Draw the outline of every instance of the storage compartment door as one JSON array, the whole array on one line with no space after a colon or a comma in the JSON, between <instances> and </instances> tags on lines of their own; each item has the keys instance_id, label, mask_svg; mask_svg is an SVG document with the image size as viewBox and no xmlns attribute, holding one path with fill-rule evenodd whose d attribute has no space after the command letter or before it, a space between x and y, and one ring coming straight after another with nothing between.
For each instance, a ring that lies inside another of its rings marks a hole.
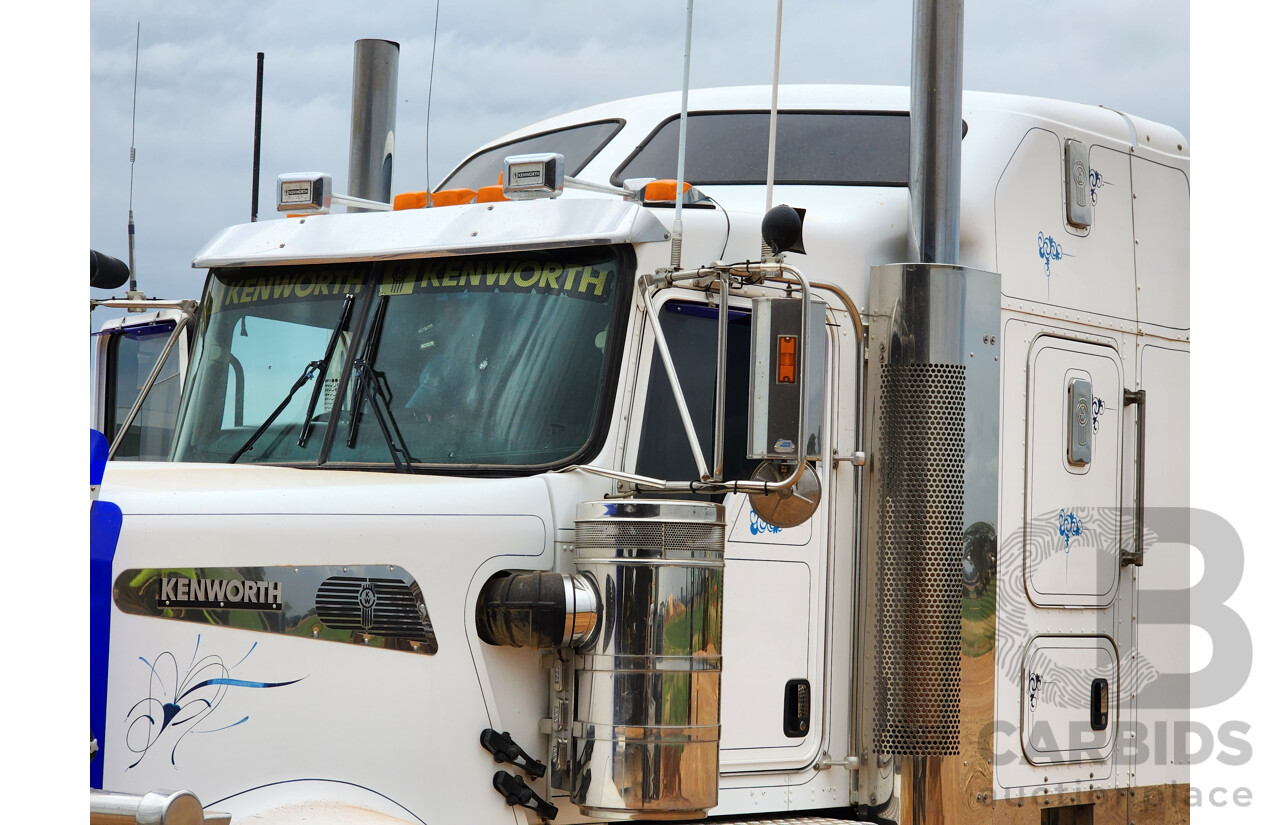
<instances>
[{"instance_id":1,"label":"storage compartment door","mask_svg":"<svg viewBox=\"0 0 1280 825\"><path fill-rule=\"evenodd\" d=\"M1022 734L1023 750L1030 762L1037 765L1107 761L1114 747L1118 705L1118 658L1113 642L1105 636L1036 636L1029 645L1023 665Z\"/></svg>"}]
</instances>

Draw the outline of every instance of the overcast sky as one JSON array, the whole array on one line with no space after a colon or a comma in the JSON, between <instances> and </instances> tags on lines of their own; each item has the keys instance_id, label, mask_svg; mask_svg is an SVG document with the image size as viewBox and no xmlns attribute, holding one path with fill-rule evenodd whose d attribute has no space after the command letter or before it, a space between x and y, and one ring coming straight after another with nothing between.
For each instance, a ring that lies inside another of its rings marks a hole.
<instances>
[{"instance_id":1,"label":"overcast sky","mask_svg":"<svg viewBox=\"0 0 1280 825\"><path fill-rule=\"evenodd\" d=\"M133 202L136 221L138 283L150 296L197 297L204 275L189 268L195 252L221 227L250 219L255 53L265 52L260 219L274 219L274 176L289 171L329 171L338 192L346 192L353 44L359 38L385 38L401 43L394 191L424 189L426 115L435 5L429 1L364 3L330 0L228 0L212 3L124 0L90 6L90 248L127 260L130 131L136 28L141 23ZM612 99L680 88L685 1L636 2L491 0L442 0L431 107L431 180L436 182L477 145L543 117ZM1189 131L1189 0L1167 2L986 0L966 7L964 72L966 89L1037 95L1111 106ZM781 82L906 84L909 79L911 0L792 0L784 5ZM695 3L691 86L770 83L776 4L770 0L699 0Z\"/></svg>"}]
</instances>

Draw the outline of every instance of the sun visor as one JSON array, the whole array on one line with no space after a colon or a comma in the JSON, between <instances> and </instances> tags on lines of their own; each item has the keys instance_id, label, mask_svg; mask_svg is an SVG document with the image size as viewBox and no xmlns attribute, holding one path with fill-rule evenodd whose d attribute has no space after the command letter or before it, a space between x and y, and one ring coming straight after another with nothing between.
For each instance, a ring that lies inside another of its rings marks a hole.
<instances>
[{"instance_id":1,"label":"sun visor","mask_svg":"<svg viewBox=\"0 0 1280 825\"><path fill-rule=\"evenodd\" d=\"M243 224L221 230L197 253L192 264L194 268L393 259L663 241L669 236L665 227L649 211L637 204L600 198L570 198L525 202L495 203L348 215L319 215Z\"/></svg>"}]
</instances>

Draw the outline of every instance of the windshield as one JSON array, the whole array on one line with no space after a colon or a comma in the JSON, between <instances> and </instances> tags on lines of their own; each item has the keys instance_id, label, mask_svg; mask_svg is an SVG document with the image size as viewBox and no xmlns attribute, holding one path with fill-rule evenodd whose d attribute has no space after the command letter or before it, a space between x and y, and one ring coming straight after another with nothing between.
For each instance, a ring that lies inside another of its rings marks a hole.
<instances>
[{"instance_id":1,"label":"windshield","mask_svg":"<svg viewBox=\"0 0 1280 825\"><path fill-rule=\"evenodd\" d=\"M581 459L596 440L613 388L608 365L620 339L633 266L627 250L600 248L481 256L419 259L372 264L226 269L212 271L203 304L199 335L173 453L178 461L375 466L388 469L461 468L541 468Z\"/></svg>"}]
</instances>

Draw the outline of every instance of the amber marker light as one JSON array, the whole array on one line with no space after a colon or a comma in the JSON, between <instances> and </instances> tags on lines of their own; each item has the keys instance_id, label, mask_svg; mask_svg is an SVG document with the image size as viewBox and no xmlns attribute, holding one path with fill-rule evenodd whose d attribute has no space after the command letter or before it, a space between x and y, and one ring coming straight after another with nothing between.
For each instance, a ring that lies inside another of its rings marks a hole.
<instances>
[{"instance_id":1,"label":"amber marker light","mask_svg":"<svg viewBox=\"0 0 1280 825\"><path fill-rule=\"evenodd\" d=\"M408 192L396 195L393 202L393 208L395 211L425 208L427 204L427 193L424 191Z\"/></svg>"},{"instance_id":2,"label":"amber marker light","mask_svg":"<svg viewBox=\"0 0 1280 825\"><path fill-rule=\"evenodd\" d=\"M662 202L675 202L677 181L671 179L650 181L645 187L644 196L645 201ZM688 192L692 185L686 181L681 189L682 193Z\"/></svg>"},{"instance_id":3,"label":"amber marker light","mask_svg":"<svg viewBox=\"0 0 1280 825\"><path fill-rule=\"evenodd\" d=\"M783 335L778 337L777 362L777 384L796 384L797 352L797 336L792 336Z\"/></svg>"},{"instance_id":4,"label":"amber marker light","mask_svg":"<svg viewBox=\"0 0 1280 825\"><path fill-rule=\"evenodd\" d=\"M457 205L470 203L474 201L477 195L475 190L464 188L436 191L432 197L432 205L436 207Z\"/></svg>"}]
</instances>

